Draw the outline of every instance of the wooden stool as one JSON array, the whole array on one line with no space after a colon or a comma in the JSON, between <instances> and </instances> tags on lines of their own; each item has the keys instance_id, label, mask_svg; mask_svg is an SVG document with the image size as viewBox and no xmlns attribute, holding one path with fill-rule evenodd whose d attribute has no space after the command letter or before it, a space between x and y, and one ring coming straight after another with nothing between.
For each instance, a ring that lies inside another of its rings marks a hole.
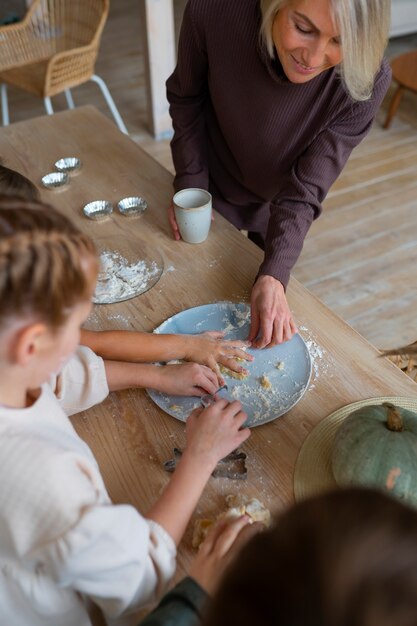
<instances>
[{"instance_id":1,"label":"wooden stool","mask_svg":"<svg viewBox=\"0 0 417 626\"><path fill-rule=\"evenodd\" d=\"M397 89L391 101L385 122L382 128L388 129L393 118L397 111L400 101L405 90L408 89L416 93L417 93L417 50L415 50L395 57L391 62L391 65L393 78L398 84Z\"/></svg>"}]
</instances>

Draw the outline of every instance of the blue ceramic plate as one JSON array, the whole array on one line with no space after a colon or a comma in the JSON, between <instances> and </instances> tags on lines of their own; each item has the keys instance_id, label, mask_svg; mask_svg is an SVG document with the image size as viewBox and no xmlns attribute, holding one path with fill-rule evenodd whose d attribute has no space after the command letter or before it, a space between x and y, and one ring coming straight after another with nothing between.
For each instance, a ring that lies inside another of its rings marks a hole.
<instances>
[{"instance_id":1,"label":"blue ceramic plate","mask_svg":"<svg viewBox=\"0 0 417 626\"><path fill-rule=\"evenodd\" d=\"M307 347L301 336L297 334L289 342L264 350L247 349L255 357L253 362L245 362L245 367L249 372L249 376L243 380L237 380L226 375L224 377L229 389L219 392L219 396L232 400L239 399L248 415L247 425L252 427L260 425L275 419L290 410L302 397L308 386L311 374L311 358ZM211 330L223 330L227 339L247 339L250 325L250 305L243 303L218 302L189 309L177 314L163 322L154 332L161 333L195 334ZM200 399L196 397L186 397L172 396L149 389L148 394L157 405L168 414L184 422L192 410L200 405Z\"/></svg>"}]
</instances>

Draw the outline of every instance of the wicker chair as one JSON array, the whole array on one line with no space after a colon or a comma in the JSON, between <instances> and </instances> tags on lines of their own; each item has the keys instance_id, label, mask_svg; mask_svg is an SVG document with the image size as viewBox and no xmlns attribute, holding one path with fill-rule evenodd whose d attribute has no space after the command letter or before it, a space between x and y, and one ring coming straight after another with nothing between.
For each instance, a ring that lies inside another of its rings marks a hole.
<instances>
[{"instance_id":1,"label":"wicker chair","mask_svg":"<svg viewBox=\"0 0 417 626\"><path fill-rule=\"evenodd\" d=\"M50 98L64 91L69 109L75 107L70 89L91 80L98 84L120 130L127 134L127 129L103 80L93 72L98 52L100 39L109 10L109 0L34 0L23 20L19 23L0 27L0 72L2 116L3 125L9 125L9 117L7 95L7 84L11 85L43 98L47 114L54 114Z\"/></svg>"}]
</instances>

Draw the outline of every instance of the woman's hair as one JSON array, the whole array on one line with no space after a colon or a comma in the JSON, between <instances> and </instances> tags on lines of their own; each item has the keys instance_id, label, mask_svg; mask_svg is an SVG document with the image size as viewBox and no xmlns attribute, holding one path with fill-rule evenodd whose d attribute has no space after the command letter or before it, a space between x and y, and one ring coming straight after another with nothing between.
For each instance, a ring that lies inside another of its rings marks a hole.
<instances>
[{"instance_id":1,"label":"woman's hair","mask_svg":"<svg viewBox=\"0 0 417 626\"><path fill-rule=\"evenodd\" d=\"M21 196L29 200L39 200L39 192L36 186L27 178L18 172L3 165L3 162L0 158L0 194L4 194L16 196L17 195Z\"/></svg>"},{"instance_id":2,"label":"woman's hair","mask_svg":"<svg viewBox=\"0 0 417 626\"><path fill-rule=\"evenodd\" d=\"M417 622L417 511L376 490L353 488L322 495L296 505L279 517L273 527L257 535L244 547L235 561L226 573L204 621L204 626L254 626L380 626L415 626Z\"/></svg>"},{"instance_id":3,"label":"woman's hair","mask_svg":"<svg viewBox=\"0 0 417 626\"><path fill-rule=\"evenodd\" d=\"M96 254L93 242L78 230L69 220L50 206L39 201L32 201L0 194L0 330L10 321L19 317L36 317L55 329L62 325L73 306L91 297L94 275L96 268ZM92 261L92 271L89 271L88 260Z\"/></svg>"},{"instance_id":4,"label":"woman's hair","mask_svg":"<svg viewBox=\"0 0 417 626\"><path fill-rule=\"evenodd\" d=\"M390 0L329 0L333 11L334 18L340 29L341 44L343 53L343 57L339 70L347 91L354 100L366 100L370 98L373 89L375 77L380 67L387 41L390 23ZM292 0L260 0L262 16L261 36L267 47L270 56L274 57L274 44L272 36L272 27L275 16L279 9L289 4Z\"/></svg>"}]
</instances>

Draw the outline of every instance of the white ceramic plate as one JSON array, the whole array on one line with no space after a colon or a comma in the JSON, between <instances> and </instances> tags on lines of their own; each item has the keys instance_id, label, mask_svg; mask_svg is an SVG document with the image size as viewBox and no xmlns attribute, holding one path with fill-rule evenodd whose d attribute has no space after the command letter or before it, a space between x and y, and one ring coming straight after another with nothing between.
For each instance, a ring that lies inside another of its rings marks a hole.
<instances>
[{"instance_id":1,"label":"white ceramic plate","mask_svg":"<svg viewBox=\"0 0 417 626\"><path fill-rule=\"evenodd\" d=\"M307 347L301 336L297 334L289 342L264 350L247 349L256 359L244 364L250 375L244 380L238 380L224 376L229 389L219 392L219 396L240 401L248 415L247 425L254 427L273 420L287 412L300 400L308 386L311 374L311 358ZM154 332L161 333L195 334L211 330L223 330L227 339L247 339L250 325L250 306L245 303L220 302L192 308L178 313L161 324ZM148 393L156 404L168 414L184 422L192 410L200 405L200 399L196 397L186 397L172 396L149 389ZM266 389L260 384L263 376L271 383L271 389Z\"/></svg>"}]
</instances>

